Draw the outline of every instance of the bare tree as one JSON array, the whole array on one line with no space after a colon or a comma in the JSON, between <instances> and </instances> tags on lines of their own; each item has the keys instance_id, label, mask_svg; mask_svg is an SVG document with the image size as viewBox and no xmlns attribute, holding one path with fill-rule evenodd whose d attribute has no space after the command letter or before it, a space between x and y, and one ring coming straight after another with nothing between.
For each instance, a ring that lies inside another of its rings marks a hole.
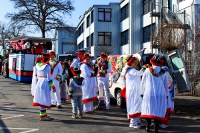
<instances>
[{"instance_id":1,"label":"bare tree","mask_svg":"<svg viewBox=\"0 0 200 133\"><path fill-rule=\"evenodd\" d=\"M98 43L95 43L94 48L95 53L96 51L96 55L99 55L103 52L105 52L109 55L115 54L118 50L118 47L116 47L109 45L98 45Z\"/></svg>"},{"instance_id":2,"label":"bare tree","mask_svg":"<svg viewBox=\"0 0 200 133\"><path fill-rule=\"evenodd\" d=\"M8 33L7 32L7 37L10 39L14 37L26 36L24 35L26 35L25 32L26 34L25 27L23 26L14 24L10 24L7 29Z\"/></svg>"},{"instance_id":3,"label":"bare tree","mask_svg":"<svg viewBox=\"0 0 200 133\"><path fill-rule=\"evenodd\" d=\"M75 9L71 0L9 0L14 3L14 8L19 10L19 12L17 13L8 13L6 16L11 19L11 22L14 23L18 23L18 25L29 27L30 27L34 26L36 31L41 31L43 39L44 37L45 39L45 33L53 29L55 29L55 27L66 27L65 29L69 29L67 27L69 27L66 23L66 15L67 15L71 16L71 12Z\"/></svg>"},{"instance_id":4,"label":"bare tree","mask_svg":"<svg viewBox=\"0 0 200 133\"><path fill-rule=\"evenodd\" d=\"M4 48L7 46L5 45L9 39L16 37L24 36L26 35L24 31L24 27L23 26L19 26L15 24L16 25L12 24L11 24L0 22L0 43L3 47Z\"/></svg>"},{"instance_id":5,"label":"bare tree","mask_svg":"<svg viewBox=\"0 0 200 133\"><path fill-rule=\"evenodd\" d=\"M188 51L185 55L185 62L188 70L190 81L191 93L194 95L200 96L200 84L199 86L200 78L200 60L199 56L200 56L199 50L200 46L200 13L194 17L196 18L192 28L193 29L187 32Z\"/></svg>"},{"instance_id":6,"label":"bare tree","mask_svg":"<svg viewBox=\"0 0 200 133\"><path fill-rule=\"evenodd\" d=\"M5 23L0 22L0 40L1 38L0 43L3 47L4 48L5 48L6 40L7 38L8 40L8 31Z\"/></svg>"}]
</instances>

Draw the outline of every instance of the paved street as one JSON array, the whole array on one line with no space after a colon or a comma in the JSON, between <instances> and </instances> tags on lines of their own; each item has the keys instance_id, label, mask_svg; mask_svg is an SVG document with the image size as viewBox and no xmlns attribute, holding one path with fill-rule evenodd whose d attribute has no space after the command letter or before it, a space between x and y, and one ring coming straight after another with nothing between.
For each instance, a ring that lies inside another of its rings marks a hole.
<instances>
[{"instance_id":1,"label":"paved street","mask_svg":"<svg viewBox=\"0 0 200 133\"><path fill-rule=\"evenodd\" d=\"M85 114L82 119L71 119L71 105L69 100L64 104L62 109L52 108L51 110L47 110L47 113L55 119L52 121L39 121L39 107L32 107L32 98L30 94L30 84L23 83L7 78L0 76L0 133L27 133L31 132L36 133L93 133L91 132L100 133L100 132L107 133L127 133L132 132L139 133L139 132L143 133L147 132L143 129L133 129L128 127L129 122L126 118L126 110L118 108L113 100L110 110L104 110L96 111L96 113L91 115ZM174 115L170 123L170 127L164 130L160 130L161 132L166 133L172 133L170 132L176 133L193 132L200 133L200 121L193 119L185 117L181 117Z\"/></svg>"}]
</instances>

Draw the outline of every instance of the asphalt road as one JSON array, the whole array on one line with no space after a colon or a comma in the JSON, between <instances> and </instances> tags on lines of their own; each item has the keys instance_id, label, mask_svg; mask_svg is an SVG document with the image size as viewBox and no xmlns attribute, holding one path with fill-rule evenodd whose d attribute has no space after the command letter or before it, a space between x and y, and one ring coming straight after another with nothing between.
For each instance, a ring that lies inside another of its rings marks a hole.
<instances>
[{"instance_id":1,"label":"asphalt road","mask_svg":"<svg viewBox=\"0 0 200 133\"><path fill-rule=\"evenodd\" d=\"M127 133L131 132L140 133L145 133L145 128L139 129L128 128L129 122L126 117L126 110L118 107L113 99L110 110L99 110L94 113L96 114L84 114L82 119L75 119L71 118L71 104L69 100L64 104L62 109L52 108L51 110L47 110L47 113L55 119L52 121L39 121L39 107L32 107L32 98L30 94L30 84L25 83L21 83L17 81L7 78L0 76L0 133L27 133L31 132L36 133L103 133ZM180 133L193 132L200 133L200 121L186 117L182 116L173 115L168 128L160 131L164 133Z\"/></svg>"}]
</instances>

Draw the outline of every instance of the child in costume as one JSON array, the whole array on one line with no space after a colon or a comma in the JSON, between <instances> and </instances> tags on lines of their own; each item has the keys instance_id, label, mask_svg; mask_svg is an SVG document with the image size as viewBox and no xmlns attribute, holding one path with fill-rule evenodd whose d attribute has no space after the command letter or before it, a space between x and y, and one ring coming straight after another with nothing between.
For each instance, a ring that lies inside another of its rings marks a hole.
<instances>
[{"instance_id":1,"label":"child in costume","mask_svg":"<svg viewBox=\"0 0 200 133\"><path fill-rule=\"evenodd\" d=\"M43 121L47 121L52 120L48 115L47 117L46 108L51 108L51 95L50 97L51 87L54 93L56 90L51 77L50 74L51 68L49 64L48 63L49 59L49 55L48 54L44 54L41 59L41 63L37 63L36 66L36 72L38 79L35 89L34 94L33 102L33 106L40 106L40 120Z\"/></svg>"},{"instance_id":2,"label":"child in costume","mask_svg":"<svg viewBox=\"0 0 200 133\"><path fill-rule=\"evenodd\" d=\"M74 70L74 74L75 72L77 76L70 79L69 88L69 98L71 98L72 110L72 118L82 118L83 113L82 108L82 90L83 82L83 78L81 77L80 76L81 71L77 68L75 66Z\"/></svg>"}]
</instances>

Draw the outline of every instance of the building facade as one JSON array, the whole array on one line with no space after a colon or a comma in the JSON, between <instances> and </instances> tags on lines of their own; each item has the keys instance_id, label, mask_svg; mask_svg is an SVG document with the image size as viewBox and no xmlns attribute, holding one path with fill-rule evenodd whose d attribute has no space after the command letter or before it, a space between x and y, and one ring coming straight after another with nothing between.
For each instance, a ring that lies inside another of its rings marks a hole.
<instances>
[{"instance_id":1,"label":"building facade","mask_svg":"<svg viewBox=\"0 0 200 133\"><path fill-rule=\"evenodd\" d=\"M57 27L55 31L55 43L53 44L53 48L52 48L56 53L57 54L63 54L67 52L73 51L77 49L77 42L76 27L67 27L67 31L65 27Z\"/></svg>"},{"instance_id":2,"label":"building facade","mask_svg":"<svg viewBox=\"0 0 200 133\"><path fill-rule=\"evenodd\" d=\"M119 3L111 3L107 5L95 5L85 12L84 16L78 25L76 30L77 32L77 46L79 49L84 48L90 47L92 56L98 56L101 51L97 48L101 47L108 46L109 49L115 49L115 51L113 51L113 55L114 53L116 54L120 52L118 48L120 47L120 8Z\"/></svg>"}]
</instances>

